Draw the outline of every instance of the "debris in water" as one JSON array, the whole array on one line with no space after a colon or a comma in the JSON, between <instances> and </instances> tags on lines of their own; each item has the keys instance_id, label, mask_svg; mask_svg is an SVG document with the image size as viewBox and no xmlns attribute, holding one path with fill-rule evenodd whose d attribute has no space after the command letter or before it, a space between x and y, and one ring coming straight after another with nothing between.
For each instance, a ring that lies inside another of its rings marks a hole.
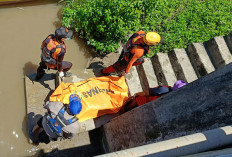
<instances>
[{"instance_id":1,"label":"debris in water","mask_svg":"<svg viewBox=\"0 0 232 157\"><path fill-rule=\"evenodd\" d=\"M9 148L12 150L15 148L12 146Z\"/></svg>"},{"instance_id":2,"label":"debris in water","mask_svg":"<svg viewBox=\"0 0 232 157\"><path fill-rule=\"evenodd\" d=\"M18 138L18 134L14 135L17 137L15 138Z\"/></svg>"},{"instance_id":3,"label":"debris in water","mask_svg":"<svg viewBox=\"0 0 232 157\"><path fill-rule=\"evenodd\" d=\"M17 9L24 10L24 9L20 7L16 7Z\"/></svg>"},{"instance_id":4,"label":"debris in water","mask_svg":"<svg viewBox=\"0 0 232 157\"><path fill-rule=\"evenodd\" d=\"M15 135L15 131L13 131L13 135Z\"/></svg>"}]
</instances>

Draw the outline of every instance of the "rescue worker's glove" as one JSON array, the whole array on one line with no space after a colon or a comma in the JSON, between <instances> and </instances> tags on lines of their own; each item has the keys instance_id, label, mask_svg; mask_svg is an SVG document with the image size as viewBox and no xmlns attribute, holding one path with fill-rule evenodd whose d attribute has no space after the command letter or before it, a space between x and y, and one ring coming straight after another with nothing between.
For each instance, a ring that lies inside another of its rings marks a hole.
<instances>
[{"instance_id":1,"label":"rescue worker's glove","mask_svg":"<svg viewBox=\"0 0 232 157\"><path fill-rule=\"evenodd\" d=\"M33 127L29 132L29 135L32 137L35 135L34 132L32 132Z\"/></svg>"},{"instance_id":2,"label":"rescue worker's glove","mask_svg":"<svg viewBox=\"0 0 232 157\"><path fill-rule=\"evenodd\" d=\"M64 77L64 72L62 70L60 73L59 71L59 76L60 78Z\"/></svg>"}]
</instances>

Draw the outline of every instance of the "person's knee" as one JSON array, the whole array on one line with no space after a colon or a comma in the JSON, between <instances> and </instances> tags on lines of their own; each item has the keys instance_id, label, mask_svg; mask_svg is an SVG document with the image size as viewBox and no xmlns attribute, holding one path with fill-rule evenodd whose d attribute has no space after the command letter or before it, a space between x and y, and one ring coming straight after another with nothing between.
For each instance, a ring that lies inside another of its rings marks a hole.
<instances>
[{"instance_id":1,"label":"person's knee","mask_svg":"<svg viewBox=\"0 0 232 157\"><path fill-rule=\"evenodd\" d=\"M73 64L70 62L64 61L62 64L62 69L66 70L67 71L71 68Z\"/></svg>"},{"instance_id":2,"label":"person's knee","mask_svg":"<svg viewBox=\"0 0 232 157\"><path fill-rule=\"evenodd\" d=\"M70 68L71 68L73 64L70 62L69 61L70 66L69 64Z\"/></svg>"}]
</instances>

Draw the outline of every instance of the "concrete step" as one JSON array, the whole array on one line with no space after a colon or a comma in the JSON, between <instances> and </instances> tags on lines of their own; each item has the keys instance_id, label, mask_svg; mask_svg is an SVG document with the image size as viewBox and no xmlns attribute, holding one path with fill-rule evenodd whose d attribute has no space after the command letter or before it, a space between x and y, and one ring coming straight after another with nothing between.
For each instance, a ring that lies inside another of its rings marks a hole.
<instances>
[{"instance_id":1,"label":"concrete step","mask_svg":"<svg viewBox=\"0 0 232 157\"><path fill-rule=\"evenodd\" d=\"M194 69L198 77L199 78L214 71L215 69L207 53L203 44L201 43L191 43L187 48L187 52Z\"/></svg>"},{"instance_id":2,"label":"concrete step","mask_svg":"<svg viewBox=\"0 0 232 157\"><path fill-rule=\"evenodd\" d=\"M139 77L139 75L135 66L132 66L130 71L126 77L126 81L129 89L130 94L132 97L135 93L142 92L143 90Z\"/></svg>"},{"instance_id":3,"label":"concrete step","mask_svg":"<svg viewBox=\"0 0 232 157\"><path fill-rule=\"evenodd\" d=\"M197 79L198 78L193 68L185 50L186 49L175 49L169 53L168 54L174 70L178 80L184 80L189 83Z\"/></svg>"},{"instance_id":4,"label":"concrete step","mask_svg":"<svg viewBox=\"0 0 232 157\"><path fill-rule=\"evenodd\" d=\"M216 68L220 68L231 62L232 62L232 56L229 50L223 37L221 36L217 36L219 37L215 37L205 43L206 46L211 59L213 63Z\"/></svg>"},{"instance_id":5,"label":"concrete step","mask_svg":"<svg viewBox=\"0 0 232 157\"><path fill-rule=\"evenodd\" d=\"M145 73L141 76L145 77L148 83L148 86L151 88L158 86L158 83L157 78L155 74L155 70L154 69L150 58L145 58L145 62L140 66L144 72ZM141 80L143 79L140 79L141 83L142 82ZM140 71L139 69L138 71Z\"/></svg>"},{"instance_id":6,"label":"concrete step","mask_svg":"<svg viewBox=\"0 0 232 157\"><path fill-rule=\"evenodd\" d=\"M176 76L173 69L167 53L159 53L152 57L151 59L155 72L158 82L159 85L166 85L173 86L173 85L177 80Z\"/></svg>"},{"instance_id":7,"label":"concrete step","mask_svg":"<svg viewBox=\"0 0 232 157\"><path fill-rule=\"evenodd\" d=\"M142 87L143 91L147 91L145 90L149 89L149 83L147 78L145 72L143 64L137 66L136 67L138 74L139 79Z\"/></svg>"}]
</instances>

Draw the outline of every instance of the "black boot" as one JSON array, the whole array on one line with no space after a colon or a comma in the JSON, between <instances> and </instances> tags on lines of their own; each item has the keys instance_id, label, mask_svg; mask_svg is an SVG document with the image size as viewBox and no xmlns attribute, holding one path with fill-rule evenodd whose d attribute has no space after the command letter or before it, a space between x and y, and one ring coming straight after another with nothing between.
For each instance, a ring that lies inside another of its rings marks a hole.
<instances>
[{"instance_id":1,"label":"black boot","mask_svg":"<svg viewBox=\"0 0 232 157\"><path fill-rule=\"evenodd\" d=\"M43 77L44 73L37 73L36 78L35 76L35 81L38 81Z\"/></svg>"},{"instance_id":2,"label":"black boot","mask_svg":"<svg viewBox=\"0 0 232 157\"><path fill-rule=\"evenodd\" d=\"M102 74L105 76L110 76L110 73L105 73L103 72L104 68L103 70L102 68L101 73Z\"/></svg>"},{"instance_id":3,"label":"black boot","mask_svg":"<svg viewBox=\"0 0 232 157\"><path fill-rule=\"evenodd\" d=\"M39 81L43 76L45 74L45 70L43 69L47 69L47 67L43 61L41 61L37 70L37 74L35 80L35 81Z\"/></svg>"}]
</instances>

